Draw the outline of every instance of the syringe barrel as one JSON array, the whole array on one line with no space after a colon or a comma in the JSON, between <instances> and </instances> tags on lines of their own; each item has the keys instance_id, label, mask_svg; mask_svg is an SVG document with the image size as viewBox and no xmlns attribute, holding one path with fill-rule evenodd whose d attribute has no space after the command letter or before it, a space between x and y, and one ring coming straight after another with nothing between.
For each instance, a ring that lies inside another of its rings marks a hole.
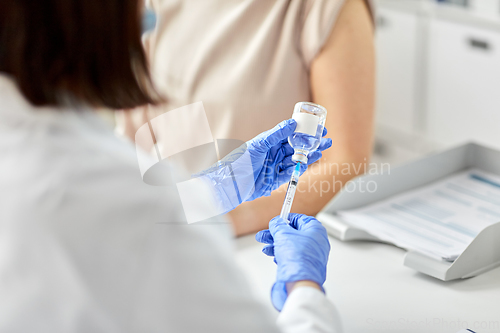
<instances>
[{"instance_id":1,"label":"syringe barrel","mask_svg":"<svg viewBox=\"0 0 500 333\"><path fill-rule=\"evenodd\" d=\"M296 190L300 174L300 163L297 163L297 164L292 174L291 179L288 186L284 202L282 208L281 212L280 217L288 221L288 217L292 206L294 197Z\"/></svg>"},{"instance_id":2,"label":"syringe barrel","mask_svg":"<svg viewBox=\"0 0 500 333\"><path fill-rule=\"evenodd\" d=\"M288 217L291 209L297 185L297 181L293 180L291 180L288 186L287 192L285 198L282 208L281 212L280 217L288 221Z\"/></svg>"}]
</instances>

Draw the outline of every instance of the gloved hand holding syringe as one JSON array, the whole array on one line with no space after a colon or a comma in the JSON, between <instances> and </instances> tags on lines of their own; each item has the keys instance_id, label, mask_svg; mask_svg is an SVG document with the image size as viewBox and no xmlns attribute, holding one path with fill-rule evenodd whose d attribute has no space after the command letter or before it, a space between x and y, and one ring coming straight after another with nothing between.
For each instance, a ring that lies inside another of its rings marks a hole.
<instances>
[{"instance_id":1,"label":"gloved hand holding syringe","mask_svg":"<svg viewBox=\"0 0 500 333\"><path fill-rule=\"evenodd\" d=\"M285 198L281 212L280 217L287 220L292 206L294 197L298 184L300 173L300 165L308 163L308 154L314 151L319 147L323 134L327 111L324 107L313 103L305 102L298 102L295 106L292 118L297 121L297 126L294 132L289 136L288 141L291 147L294 148L294 154L292 157L292 161L297 163L290 180Z\"/></svg>"}]
</instances>

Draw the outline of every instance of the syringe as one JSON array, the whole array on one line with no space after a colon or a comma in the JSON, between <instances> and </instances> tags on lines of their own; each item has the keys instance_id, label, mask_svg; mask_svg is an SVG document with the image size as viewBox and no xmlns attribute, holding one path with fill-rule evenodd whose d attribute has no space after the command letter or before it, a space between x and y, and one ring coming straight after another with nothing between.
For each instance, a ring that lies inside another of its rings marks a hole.
<instances>
[{"instance_id":1,"label":"syringe","mask_svg":"<svg viewBox=\"0 0 500 333\"><path fill-rule=\"evenodd\" d=\"M287 190L285 199L282 208L281 212L280 217L288 221L288 218L292 205L298 182L300 174L300 162L297 162L296 166L292 174Z\"/></svg>"}]
</instances>

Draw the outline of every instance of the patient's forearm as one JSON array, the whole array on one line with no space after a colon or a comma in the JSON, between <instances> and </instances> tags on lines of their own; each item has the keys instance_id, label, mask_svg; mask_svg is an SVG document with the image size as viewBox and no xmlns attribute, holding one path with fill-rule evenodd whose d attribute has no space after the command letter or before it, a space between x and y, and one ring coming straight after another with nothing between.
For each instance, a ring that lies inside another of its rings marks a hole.
<instances>
[{"instance_id":1,"label":"patient's forearm","mask_svg":"<svg viewBox=\"0 0 500 333\"><path fill-rule=\"evenodd\" d=\"M300 178L297 190L291 212L294 212L314 216L322 209L345 184L348 181L357 175L364 172L365 166L368 162L368 157L360 157L353 159L334 162L322 161L311 166ZM288 185L284 184L281 188L274 192L268 197L263 197L250 202L244 203L229 213L236 235L240 236L246 234L267 228L269 221L280 213L286 191Z\"/></svg>"}]
</instances>

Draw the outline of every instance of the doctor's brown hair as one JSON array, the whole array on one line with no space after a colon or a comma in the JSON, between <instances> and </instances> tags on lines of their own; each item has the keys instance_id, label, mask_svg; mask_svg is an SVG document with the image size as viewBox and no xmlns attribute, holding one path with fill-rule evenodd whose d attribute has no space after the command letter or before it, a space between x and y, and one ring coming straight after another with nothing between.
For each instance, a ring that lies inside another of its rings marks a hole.
<instances>
[{"instance_id":1,"label":"doctor's brown hair","mask_svg":"<svg viewBox=\"0 0 500 333\"><path fill-rule=\"evenodd\" d=\"M154 103L156 99L149 75L147 64L141 41L140 12L138 0L0 0L0 71L10 74L14 78L25 97L35 106L58 105L68 95L93 106L102 106L115 109L130 108L149 103Z\"/></svg>"}]
</instances>

